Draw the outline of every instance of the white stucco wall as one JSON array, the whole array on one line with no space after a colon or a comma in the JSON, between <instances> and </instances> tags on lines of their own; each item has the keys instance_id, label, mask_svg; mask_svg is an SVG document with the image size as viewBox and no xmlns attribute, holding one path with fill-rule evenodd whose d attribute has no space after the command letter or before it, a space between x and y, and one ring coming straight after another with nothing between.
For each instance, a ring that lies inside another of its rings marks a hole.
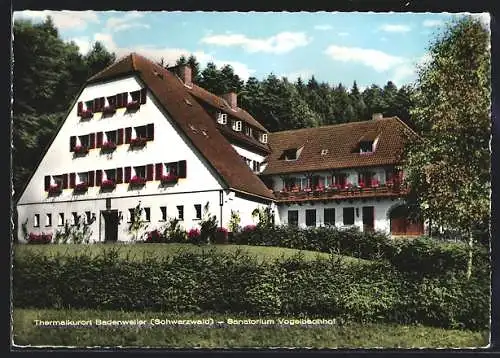
<instances>
[{"instance_id":1,"label":"white stucco wall","mask_svg":"<svg viewBox=\"0 0 500 358\"><path fill-rule=\"evenodd\" d=\"M298 210L299 222L299 227L306 227L306 210L311 209L316 209L316 226L324 226L324 208L335 208L335 227L343 227L343 208L353 207L355 212L355 225L362 230L363 226L362 207L374 206L374 229L390 233L390 221L387 216L388 211L390 207L401 201L388 199L370 200L360 200L347 201L343 201L337 204L333 201L325 203L321 202L317 202L313 204L309 203L287 205L279 204L279 214L282 224L288 224L288 210ZM356 210L357 208L360 216L356 216Z\"/></svg>"}]
</instances>

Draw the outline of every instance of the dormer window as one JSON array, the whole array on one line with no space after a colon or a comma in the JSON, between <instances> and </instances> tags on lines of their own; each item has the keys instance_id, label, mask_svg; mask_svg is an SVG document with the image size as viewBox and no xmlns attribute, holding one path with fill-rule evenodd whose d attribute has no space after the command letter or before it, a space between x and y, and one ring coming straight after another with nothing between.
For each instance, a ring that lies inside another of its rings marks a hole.
<instances>
[{"instance_id":1,"label":"dormer window","mask_svg":"<svg viewBox=\"0 0 500 358\"><path fill-rule=\"evenodd\" d=\"M227 114L220 112L218 112L217 117L217 123L224 125L228 124L227 123Z\"/></svg>"},{"instance_id":2,"label":"dormer window","mask_svg":"<svg viewBox=\"0 0 500 358\"><path fill-rule=\"evenodd\" d=\"M245 128L245 134L248 136L252 136L252 128L247 126Z\"/></svg>"},{"instance_id":3,"label":"dormer window","mask_svg":"<svg viewBox=\"0 0 500 358\"><path fill-rule=\"evenodd\" d=\"M287 160L296 160L297 158L297 149L295 148L291 148L293 149L288 149L284 151L284 159Z\"/></svg>"},{"instance_id":4,"label":"dormer window","mask_svg":"<svg viewBox=\"0 0 500 358\"><path fill-rule=\"evenodd\" d=\"M322 149L321 154L323 156L327 155L329 152L329 150L327 149Z\"/></svg>"},{"instance_id":5,"label":"dormer window","mask_svg":"<svg viewBox=\"0 0 500 358\"><path fill-rule=\"evenodd\" d=\"M260 133L259 137L259 141L263 143L267 143L268 138L267 133Z\"/></svg>"},{"instance_id":6,"label":"dormer window","mask_svg":"<svg viewBox=\"0 0 500 358\"><path fill-rule=\"evenodd\" d=\"M242 122L240 121L233 121L232 124L232 129L235 131L241 131L242 129Z\"/></svg>"},{"instance_id":7,"label":"dormer window","mask_svg":"<svg viewBox=\"0 0 500 358\"><path fill-rule=\"evenodd\" d=\"M374 151L374 141L363 141L361 142L360 143L360 154L367 153L373 153Z\"/></svg>"}]
</instances>

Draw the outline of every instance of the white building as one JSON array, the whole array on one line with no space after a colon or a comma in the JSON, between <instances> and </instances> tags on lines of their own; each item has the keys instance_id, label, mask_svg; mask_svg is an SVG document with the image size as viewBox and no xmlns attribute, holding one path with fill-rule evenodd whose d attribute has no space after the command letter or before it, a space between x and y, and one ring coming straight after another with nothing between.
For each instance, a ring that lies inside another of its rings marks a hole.
<instances>
[{"instance_id":1,"label":"white building","mask_svg":"<svg viewBox=\"0 0 500 358\"><path fill-rule=\"evenodd\" d=\"M136 54L131 54L90 78L78 95L23 191L17 203L19 235L22 239L22 226L24 222L29 233L53 233L78 215L97 219L91 224L92 241L131 240L128 228L132 209L140 202L149 230L158 228L169 218L178 217L186 230L199 225L204 204L208 202L220 225L227 228L232 210L239 212L242 226L255 223L251 213L256 208L270 205L275 214L275 223L309 226L332 224L340 226L353 224L387 231L391 230L388 212L404 199L404 193L396 183L390 190L386 185L386 171L397 165L399 152L409 129L396 118L383 119L337 126L274 133L270 133L246 111L238 107L236 94L232 93L219 97L193 84L189 67L177 69L180 76ZM338 169L348 174L346 182L357 183L357 172L373 168L373 177L379 179L380 188L354 191L328 191L334 173L333 184L345 184ZM338 160L338 155L349 146L352 155ZM399 234L407 232L406 228L396 230L394 224L392 229ZM371 152L361 153L370 149L364 147L372 140ZM310 174L324 174L323 180ZM292 190L291 181L297 184Z\"/></svg>"}]
</instances>

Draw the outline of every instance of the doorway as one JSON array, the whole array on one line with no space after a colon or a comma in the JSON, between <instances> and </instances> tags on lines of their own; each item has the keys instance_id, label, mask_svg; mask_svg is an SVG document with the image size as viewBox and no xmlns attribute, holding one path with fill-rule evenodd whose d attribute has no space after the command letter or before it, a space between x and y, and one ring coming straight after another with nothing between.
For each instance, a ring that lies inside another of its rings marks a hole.
<instances>
[{"instance_id":1,"label":"doorway","mask_svg":"<svg viewBox=\"0 0 500 358\"><path fill-rule=\"evenodd\" d=\"M104 221L104 242L116 242L118 239L118 224L119 220L118 217L118 211L116 210L101 211Z\"/></svg>"},{"instance_id":2,"label":"doorway","mask_svg":"<svg viewBox=\"0 0 500 358\"><path fill-rule=\"evenodd\" d=\"M374 231L374 207L372 206L362 207L363 232L364 231Z\"/></svg>"}]
</instances>

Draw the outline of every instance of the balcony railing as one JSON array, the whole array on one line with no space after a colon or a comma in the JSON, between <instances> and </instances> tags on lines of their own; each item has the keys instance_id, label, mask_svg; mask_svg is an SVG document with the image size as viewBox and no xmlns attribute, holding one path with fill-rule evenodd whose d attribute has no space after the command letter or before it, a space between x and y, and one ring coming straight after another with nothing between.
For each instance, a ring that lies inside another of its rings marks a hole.
<instances>
[{"instance_id":1,"label":"balcony railing","mask_svg":"<svg viewBox=\"0 0 500 358\"><path fill-rule=\"evenodd\" d=\"M280 191L275 191L274 193L278 200L289 201L323 200L328 199L345 199L361 197L399 196L407 193L407 185L403 183L389 181L385 184L381 185L376 185L367 187L363 185L348 185L342 186L335 185L326 187L320 186L299 188L301 187L295 187L285 188Z\"/></svg>"}]
</instances>

